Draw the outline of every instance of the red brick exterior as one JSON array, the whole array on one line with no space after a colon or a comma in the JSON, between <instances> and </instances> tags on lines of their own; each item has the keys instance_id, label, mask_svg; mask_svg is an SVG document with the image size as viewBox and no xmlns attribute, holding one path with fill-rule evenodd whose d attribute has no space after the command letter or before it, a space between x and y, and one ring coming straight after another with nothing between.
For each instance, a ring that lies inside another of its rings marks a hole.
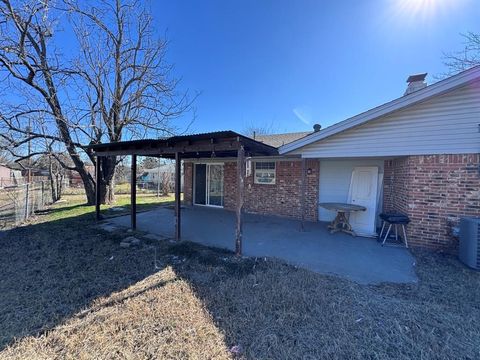
<instances>
[{"instance_id":1,"label":"red brick exterior","mask_svg":"<svg viewBox=\"0 0 480 360\"><path fill-rule=\"evenodd\" d=\"M383 205L384 211L396 210L407 214L412 222L406 227L410 245L438 250L453 251L457 246L457 240L451 236L451 227L457 225L460 216L480 216L480 154L464 154L462 155L444 155L410 156L385 161L384 172ZM282 216L301 219L301 161L282 161L276 161L276 185L254 184L253 174L246 179L245 188L245 208L247 212ZM305 218L315 222L318 218L319 170L319 160L307 160L307 168L311 169L311 174L307 176L307 185L305 211ZM224 204L226 209L234 209L236 196L236 162L225 162L224 173ZM192 163L185 163L184 198L187 204L192 204L193 167Z\"/></svg>"},{"instance_id":2,"label":"red brick exterior","mask_svg":"<svg viewBox=\"0 0 480 360\"><path fill-rule=\"evenodd\" d=\"M254 184L253 172L245 181L245 203L244 208L246 212L281 216L301 219L301 161L276 161L276 182L274 185L260 184ZM307 160L306 164L306 168L310 170L306 177L305 220L316 221L318 218L318 202L319 160ZM236 192L237 186L236 161L225 162L224 169L224 208L235 210ZM191 163L185 163L185 172L184 199L187 204L192 204L193 166Z\"/></svg>"},{"instance_id":3,"label":"red brick exterior","mask_svg":"<svg viewBox=\"0 0 480 360\"><path fill-rule=\"evenodd\" d=\"M457 225L460 216L480 216L480 176L479 172L480 160L480 154L463 154L461 155L444 155L410 156L393 160L385 161L384 184L384 210L394 210L406 213L411 219L407 233L411 245L433 249L451 251L456 248L457 242L451 235L452 226Z\"/></svg>"},{"instance_id":4,"label":"red brick exterior","mask_svg":"<svg viewBox=\"0 0 480 360\"><path fill-rule=\"evenodd\" d=\"M185 162L184 165L184 175L183 200L185 204L192 205L193 203L193 163L189 162Z\"/></svg>"}]
</instances>

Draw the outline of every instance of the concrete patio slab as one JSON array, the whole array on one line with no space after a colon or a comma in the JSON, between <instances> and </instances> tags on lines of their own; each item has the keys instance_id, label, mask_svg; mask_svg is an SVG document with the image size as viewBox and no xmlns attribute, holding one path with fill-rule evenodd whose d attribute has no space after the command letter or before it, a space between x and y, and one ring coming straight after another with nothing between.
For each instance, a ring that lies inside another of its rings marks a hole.
<instances>
[{"instance_id":1,"label":"concrete patio slab","mask_svg":"<svg viewBox=\"0 0 480 360\"><path fill-rule=\"evenodd\" d=\"M418 281L413 268L415 260L406 248L383 247L374 239L355 237L340 233L332 235L327 231L325 223L307 223L304 232L300 232L299 221L269 216L245 214L243 252L244 256L263 257L275 257L304 268L323 274L334 274L362 284L376 284L384 282L409 283ZM234 250L234 240L235 218L234 213L226 210L206 207L187 207L182 210L182 239L199 243L204 245ZM168 237L174 237L174 211L166 206L153 210L137 214L137 229L151 233ZM130 216L122 216L108 220L113 224L128 227L130 223Z\"/></svg>"}]
</instances>

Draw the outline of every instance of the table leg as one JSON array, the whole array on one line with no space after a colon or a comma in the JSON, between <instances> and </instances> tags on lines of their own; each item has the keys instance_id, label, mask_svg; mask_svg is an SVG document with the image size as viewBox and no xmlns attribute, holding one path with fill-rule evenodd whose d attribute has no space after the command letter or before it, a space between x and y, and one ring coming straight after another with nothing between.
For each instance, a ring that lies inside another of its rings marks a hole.
<instances>
[{"instance_id":1,"label":"table leg","mask_svg":"<svg viewBox=\"0 0 480 360\"><path fill-rule=\"evenodd\" d=\"M329 230L330 228L330 233L332 234L341 231L349 234L353 236L356 236L356 234L353 230L349 222L345 211L337 211L337 214L335 218L332 222L328 227Z\"/></svg>"}]
</instances>

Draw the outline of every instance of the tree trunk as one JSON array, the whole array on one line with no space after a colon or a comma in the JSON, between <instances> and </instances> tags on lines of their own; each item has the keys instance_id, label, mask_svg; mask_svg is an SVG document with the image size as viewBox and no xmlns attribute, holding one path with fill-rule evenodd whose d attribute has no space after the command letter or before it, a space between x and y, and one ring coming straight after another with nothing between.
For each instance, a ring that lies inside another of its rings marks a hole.
<instances>
[{"instance_id":1,"label":"tree trunk","mask_svg":"<svg viewBox=\"0 0 480 360\"><path fill-rule=\"evenodd\" d=\"M49 177L50 181L51 193L52 203L54 203L58 200L57 196L55 180L53 172L53 167L52 160L53 159L49 158Z\"/></svg>"},{"instance_id":2,"label":"tree trunk","mask_svg":"<svg viewBox=\"0 0 480 360\"><path fill-rule=\"evenodd\" d=\"M64 182L65 177L64 173L62 173L60 174L58 192L59 199L61 198L63 194Z\"/></svg>"},{"instance_id":3,"label":"tree trunk","mask_svg":"<svg viewBox=\"0 0 480 360\"><path fill-rule=\"evenodd\" d=\"M79 174L82 180L85 192L87 199L87 204L90 205L94 205L96 201L95 194L95 183L94 181L85 169L81 170L76 169Z\"/></svg>"},{"instance_id":4,"label":"tree trunk","mask_svg":"<svg viewBox=\"0 0 480 360\"><path fill-rule=\"evenodd\" d=\"M56 190L54 178L51 175L50 178L50 183L51 193L52 203L55 203L57 200Z\"/></svg>"},{"instance_id":5,"label":"tree trunk","mask_svg":"<svg viewBox=\"0 0 480 360\"><path fill-rule=\"evenodd\" d=\"M105 188L106 186L105 192L105 196L104 203L107 204L111 204L115 202L115 193L114 189L115 183L114 184L114 179L113 177L106 183Z\"/></svg>"},{"instance_id":6,"label":"tree trunk","mask_svg":"<svg viewBox=\"0 0 480 360\"><path fill-rule=\"evenodd\" d=\"M117 160L115 156L102 157L100 169L100 184L99 188L100 194L100 204L112 204L115 200L114 185L114 180L116 160ZM83 181L85 191L87 198L87 203L90 205L94 205L96 200L95 197L95 181L91 175L85 169L85 172L89 178L87 182ZM82 179L83 180L83 175L79 172Z\"/></svg>"},{"instance_id":7,"label":"tree trunk","mask_svg":"<svg viewBox=\"0 0 480 360\"><path fill-rule=\"evenodd\" d=\"M56 194L57 200L60 200L62 198L63 192L63 186L64 176L62 172L60 172L56 174Z\"/></svg>"}]
</instances>

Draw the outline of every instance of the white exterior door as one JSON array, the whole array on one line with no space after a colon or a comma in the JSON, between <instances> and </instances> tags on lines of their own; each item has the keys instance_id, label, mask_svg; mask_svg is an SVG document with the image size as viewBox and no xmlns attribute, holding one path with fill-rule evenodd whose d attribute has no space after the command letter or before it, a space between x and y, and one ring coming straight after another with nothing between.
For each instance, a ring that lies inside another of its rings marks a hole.
<instances>
[{"instance_id":1,"label":"white exterior door","mask_svg":"<svg viewBox=\"0 0 480 360\"><path fill-rule=\"evenodd\" d=\"M379 171L378 167L355 167L352 172L350 189L349 194L349 202L353 204L364 206L366 211L351 212L349 221L353 229L357 234L365 236L372 236L376 234L375 229L377 206L378 175Z\"/></svg>"}]
</instances>

